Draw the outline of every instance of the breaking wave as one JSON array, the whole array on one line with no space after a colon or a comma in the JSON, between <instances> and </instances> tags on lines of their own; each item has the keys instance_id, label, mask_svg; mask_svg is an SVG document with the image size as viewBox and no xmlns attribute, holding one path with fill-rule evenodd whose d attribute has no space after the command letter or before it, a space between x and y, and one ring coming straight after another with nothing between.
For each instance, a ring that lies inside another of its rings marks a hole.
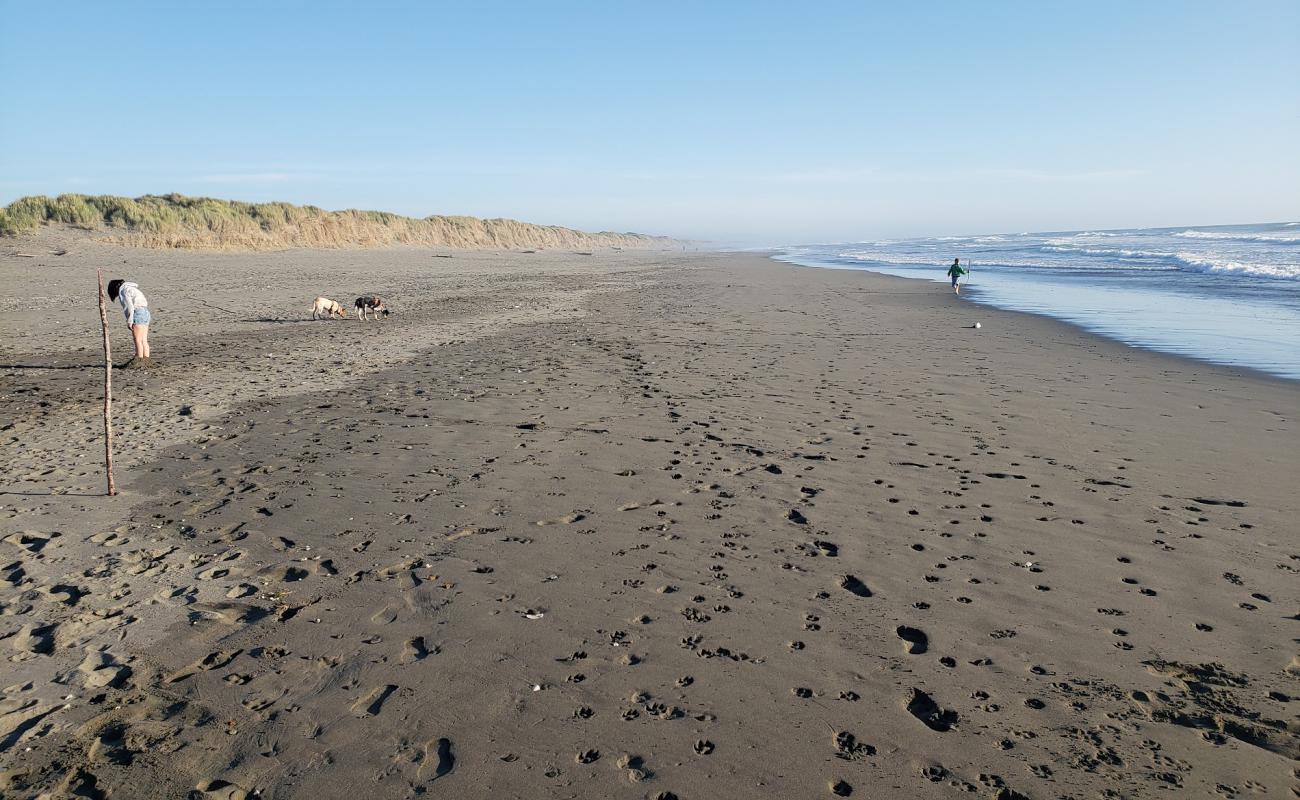
<instances>
[{"instance_id":1,"label":"breaking wave","mask_svg":"<svg viewBox=\"0 0 1300 800\"><path fill-rule=\"evenodd\" d=\"M1201 231L1189 229L1171 235L1180 238L1218 240L1229 241L1256 242L1295 244L1300 244L1300 233L1294 236L1258 233Z\"/></svg>"}]
</instances>

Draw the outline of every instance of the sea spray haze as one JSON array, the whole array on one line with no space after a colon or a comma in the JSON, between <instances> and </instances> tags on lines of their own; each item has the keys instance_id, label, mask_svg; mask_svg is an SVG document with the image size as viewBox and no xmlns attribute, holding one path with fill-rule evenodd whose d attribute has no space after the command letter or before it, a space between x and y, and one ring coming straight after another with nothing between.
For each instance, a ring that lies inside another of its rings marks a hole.
<instances>
[{"instance_id":1,"label":"sea spray haze","mask_svg":"<svg viewBox=\"0 0 1300 800\"><path fill-rule=\"evenodd\" d=\"M944 280L946 267L955 257L974 267L966 294L979 303L1055 316L1127 343L1300 379L1300 245L1300 222L1266 224L959 236L786 247L782 259L810 266L867 269L896 275Z\"/></svg>"}]
</instances>

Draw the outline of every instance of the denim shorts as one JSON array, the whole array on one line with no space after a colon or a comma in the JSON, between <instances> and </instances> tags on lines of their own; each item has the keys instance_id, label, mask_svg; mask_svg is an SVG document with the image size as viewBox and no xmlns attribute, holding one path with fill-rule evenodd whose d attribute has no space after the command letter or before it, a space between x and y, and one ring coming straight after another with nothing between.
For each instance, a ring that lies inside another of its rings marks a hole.
<instances>
[{"instance_id":1,"label":"denim shorts","mask_svg":"<svg viewBox=\"0 0 1300 800\"><path fill-rule=\"evenodd\" d=\"M134 309L131 321L131 325L148 325L151 321L151 315L149 309L144 307L139 307Z\"/></svg>"}]
</instances>

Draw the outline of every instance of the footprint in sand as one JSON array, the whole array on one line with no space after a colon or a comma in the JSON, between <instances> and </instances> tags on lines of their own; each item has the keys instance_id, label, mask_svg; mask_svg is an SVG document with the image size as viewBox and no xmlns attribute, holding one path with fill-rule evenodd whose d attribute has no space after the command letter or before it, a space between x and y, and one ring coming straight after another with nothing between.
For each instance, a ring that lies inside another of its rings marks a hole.
<instances>
[{"instance_id":1,"label":"footprint in sand","mask_svg":"<svg viewBox=\"0 0 1300 800\"><path fill-rule=\"evenodd\" d=\"M812 544L820 553L827 557L836 557L838 554L838 545L824 540L815 540Z\"/></svg>"},{"instance_id":2,"label":"footprint in sand","mask_svg":"<svg viewBox=\"0 0 1300 800\"><path fill-rule=\"evenodd\" d=\"M615 763L620 770L625 770L625 774L629 781L634 784L642 782L654 775L647 767L644 758L624 752Z\"/></svg>"},{"instance_id":3,"label":"footprint in sand","mask_svg":"<svg viewBox=\"0 0 1300 800\"><path fill-rule=\"evenodd\" d=\"M896 628L896 635L906 643L906 650L908 654L915 655L919 655L925 653L928 648L928 637L921 629L901 625Z\"/></svg>"},{"instance_id":4,"label":"footprint in sand","mask_svg":"<svg viewBox=\"0 0 1300 800\"><path fill-rule=\"evenodd\" d=\"M856 760L875 755L877 751L875 747L857 740L854 734L845 731L834 734L834 744L836 752L836 757L845 760Z\"/></svg>"},{"instance_id":5,"label":"footprint in sand","mask_svg":"<svg viewBox=\"0 0 1300 800\"><path fill-rule=\"evenodd\" d=\"M431 650L428 646L424 637L420 636L408 640L405 644L400 659L400 663L407 664L422 660L428 656L439 652L439 648L435 645Z\"/></svg>"},{"instance_id":6,"label":"footprint in sand","mask_svg":"<svg viewBox=\"0 0 1300 800\"><path fill-rule=\"evenodd\" d=\"M196 577L201 580L215 580L224 578L230 575L230 569L223 567L214 566L203 570L198 573Z\"/></svg>"},{"instance_id":7,"label":"footprint in sand","mask_svg":"<svg viewBox=\"0 0 1300 800\"><path fill-rule=\"evenodd\" d=\"M42 625L35 623L29 623L21 628L16 636L11 639L11 645L17 651L45 655L53 652L54 646L54 638L58 625Z\"/></svg>"},{"instance_id":8,"label":"footprint in sand","mask_svg":"<svg viewBox=\"0 0 1300 800\"><path fill-rule=\"evenodd\" d=\"M954 711L942 708L925 692L919 689L913 688L906 705L907 711L928 727L938 732L945 732L951 729L959 720L959 715Z\"/></svg>"},{"instance_id":9,"label":"footprint in sand","mask_svg":"<svg viewBox=\"0 0 1300 800\"><path fill-rule=\"evenodd\" d=\"M249 796L247 791L240 786L224 780L217 779L200 783L190 795L198 800L245 800Z\"/></svg>"},{"instance_id":10,"label":"footprint in sand","mask_svg":"<svg viewBox=\"0 0 1300 800\"><path fill-rule=\"evenodd\" d=\"M865 598L872 596L872 593L863 581L852 575L843 575L839 581L839 586L843 589L857 596Z\"/></svg>"},{"instance_id":11,"label":"footprint in sand","mask_svg":"<svg viewBox=\"0 0 1300 800\"><path fill-rule=\"evenodd\" d=\"M278 693L264 692L255 693L246 697L241 701L241 705L255 713L263 711L271 707L277 702L284 697L285 693L283 690Z\"/></svg>"},{"instance_id":12,"label":"footprint in sand","mask_svg":"<svg viewBox=\"0 0 1300 800\"><path fill-rule=\"evenodd\" d=\"M424 745L424 757L417 774L418 779L424 780L427 773L431 770L432 774L427 780L435 780L448 774L454 769L455 761L451 740L445 737L435 740L431 740Z\"/></svg>"},{"instance_id":13,"label":"footprint in sand","mask_svg":"<svg viewBox=\"0 0 1300 800\"><path fill-rule=\"evenodd\" d=\"M110 653L97 651L89 651L77 669L81 673L85 687L98 689L108 686L119 686L130 676L131 672L130 668L118 663Z\"/></svg>"},{"instance_id":14,"label":"footprint in sand","mask_svg":"<svg viewBox=\"0 0 1300 800\"><path fill-rule=\"evenodd\" d=\"M230 651L215 651L210 653L201 660L179 670L166 678L166 683L175 683L191 676L201 671L208 671L225 667L243 652L241 648Z\"/></svg>"},{"instance_id":15,"label":"footprint in sand","mask_svg":"<svg viewBox=\"0 0 1300 800\"><path fill-rule=\"evenodd\" d=\"M352 705L351 709L354 714L366 716L377 716L382 710L383 706L387 700L397 689L397 685L387 684L373 689Z\"/></svg>"},{"instance_id":16,"label":"footprint in sand","mask_svg":"<svg viewBox=\"0 0 1300 800\"><path fill-rule=\"evenodd\" d=\"M576 511L558 518L546 520L539 520L534 523L538 526L546 526L558 524L573 524L586 518L586 514L580 511Z\"/></svg>"},{"instance_id":17,"label":"footprint in sand","mask_svg":"<svg viewBox=\"0 0 1300 800\"><path fill-rule=\"evenodd\" d=\"M658 506L664 503L660 500L657 498L645 501L636 501L623 504L617 507L617 511L629 511L644 508Z\"/></svg>"},{"instance_id":18,"label":"footprint in sand","mask_svg":"<svg viewBox=\"0 0 1300 800\"><path fill-rule=\"evenodd\" d=\"M390 604L371 616L371 622L378 625L386 625L392 623L397 618L397 609Z\"/></svg>"}]
</instances>

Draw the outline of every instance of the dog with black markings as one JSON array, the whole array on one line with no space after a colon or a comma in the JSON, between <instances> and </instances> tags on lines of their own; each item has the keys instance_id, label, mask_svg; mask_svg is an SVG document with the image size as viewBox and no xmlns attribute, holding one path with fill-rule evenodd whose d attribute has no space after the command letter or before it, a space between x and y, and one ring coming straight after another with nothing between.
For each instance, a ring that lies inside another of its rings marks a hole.
<instances>
[{"instance_id":1,"label":"dog with black markings","mask_svg":"<svg viewBox=\"0 0 1300 800\"><path fill-rule=\"evenodd\" d=\"M368 314L373 312L375 319L379 319L381 314L385 317L389 316L390 312L382 299L376 296L363 296L356 299L354 305L358 318L362 320L369 320Z\"/></svg>"}]
</instances>

